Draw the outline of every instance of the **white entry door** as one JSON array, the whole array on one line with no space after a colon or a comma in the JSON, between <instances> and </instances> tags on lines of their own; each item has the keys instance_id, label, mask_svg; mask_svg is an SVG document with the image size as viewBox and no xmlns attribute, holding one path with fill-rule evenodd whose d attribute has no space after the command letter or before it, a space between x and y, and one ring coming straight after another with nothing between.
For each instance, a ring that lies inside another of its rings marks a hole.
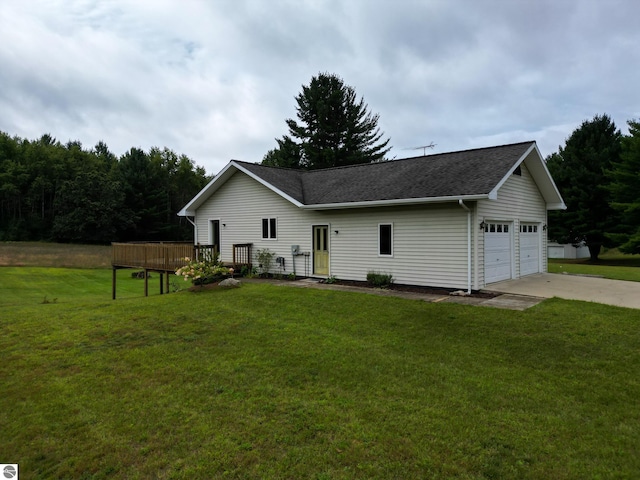
<instances>
[{"instance_id":1,"label":"white entry door","mask_svg":"<svg viewBox=\"0 0 640 480\"><path fill-rule=\"evenodd\" d=\"M485 284L511 279L512 277L512 253L511 228L509 223L501 223L491 222L486 224L485 229L485 256L484 254L485 280Z\"/></svg>"},{"instance_id":2,"label":"white entry door","mask_svg":"<svg viewBox=\"0 0 640 480\"><path fill-rule=\"evenodd\" d=\"M520 224L520 274L521 276L539 273L540 269L540 238L538 225L534 224Z\"/></svg>"}]
</instances>

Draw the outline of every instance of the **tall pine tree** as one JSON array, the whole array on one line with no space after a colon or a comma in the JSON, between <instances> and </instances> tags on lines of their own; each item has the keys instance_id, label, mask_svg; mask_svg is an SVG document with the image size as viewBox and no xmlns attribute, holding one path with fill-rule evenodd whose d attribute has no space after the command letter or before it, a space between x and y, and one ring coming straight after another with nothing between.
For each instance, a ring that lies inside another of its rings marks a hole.
<instances>
[{"instance_id":1,"label":"tall pine tree","mask_svg":"<svg viewBox=\"0 0 640 480\"><path fill-rule=\"evenodd\" d=\"M378 127L379 115L370 113L364 99L358 100L353 87L346 85L341 78L333 74L321 73L311 79L309 86L303 86L302 92L296 97L298 121L291 119L286 120L290 135L278 141L278 147L265 155L262 164L294 168L315 169L342 166L381 161L389 150L389 139L383 139L383 134Z\"/></svg>"}]
</instances>

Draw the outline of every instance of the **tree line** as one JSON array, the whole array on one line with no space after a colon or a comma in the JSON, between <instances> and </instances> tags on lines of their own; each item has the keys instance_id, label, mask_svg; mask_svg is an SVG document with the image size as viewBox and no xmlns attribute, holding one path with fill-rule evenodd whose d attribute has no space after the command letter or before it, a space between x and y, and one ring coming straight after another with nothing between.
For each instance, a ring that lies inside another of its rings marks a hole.
<instances>
[{"instance_id":1,"label":"tree line","mask_svg":"<svg viewBox=\"0 0 640 480\"><path fill-rule=\"evenodd\" d=\"M36 140L26 140L0 131L0 241L48 241L90 243L104 243L120 241L187 240L193 239L193 230L188 221L175 214L210 180L205 171L185 155L179 155L167 148L152 148L147 152L134 147L118 158L102 141L91 149L84 149L79 141L69 141L64 145L46 133Z\"/></svg>"},{"instance_id":2,"label":"tree line","mask_svg":"<svg viewBox=\"0 0 640 480\"><path fill-rule=\"evenodd\" d=\"M629 134L623 136L609 115L597 115L591 120L585 120L567 139L557 152L547 157L546 164L558 187L567 207L565 211L549 211L549 238L560 242L577 244L584 242L589 248L592 260L597 260L601 247L618 247L624 253L640 254L640 121L628 120Z\"/></svg>"}]
</instances>

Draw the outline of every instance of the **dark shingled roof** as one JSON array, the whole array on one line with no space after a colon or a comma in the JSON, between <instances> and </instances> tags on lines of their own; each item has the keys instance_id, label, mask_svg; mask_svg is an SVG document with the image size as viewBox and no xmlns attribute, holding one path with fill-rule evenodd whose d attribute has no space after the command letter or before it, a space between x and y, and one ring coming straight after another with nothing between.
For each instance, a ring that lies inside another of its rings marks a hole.
<instances>
[{"instance_id":1,"label":"dark shingled roof","mask_svg":"<svg viewBox=\"0 0 640 480\"><path fill-rule=\"evenodd\" d=\"M448 197L489 194L534 143L530 141L515 144L432 155L377 163L308 171L271 167L243 162L235 162L303 205L314 205L391 200Z\"/></svg>"}]
</instances>

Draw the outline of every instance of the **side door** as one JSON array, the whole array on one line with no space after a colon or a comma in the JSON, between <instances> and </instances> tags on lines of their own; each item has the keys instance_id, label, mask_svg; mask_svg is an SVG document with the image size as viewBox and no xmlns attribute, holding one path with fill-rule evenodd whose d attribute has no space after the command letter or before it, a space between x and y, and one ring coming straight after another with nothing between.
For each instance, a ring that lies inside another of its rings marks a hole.
<instances>
[{"instance_id":1,"label":"side door","mask_svg":"<svg viewBox=\"0 0 640 480\"><path fill-rule=\"evenodd\" d=\"M329 262L328 229L328 225L321 225L319 226L313 226L313 273L317 275L329 275Z\"/></svg>"}]
</instances>

